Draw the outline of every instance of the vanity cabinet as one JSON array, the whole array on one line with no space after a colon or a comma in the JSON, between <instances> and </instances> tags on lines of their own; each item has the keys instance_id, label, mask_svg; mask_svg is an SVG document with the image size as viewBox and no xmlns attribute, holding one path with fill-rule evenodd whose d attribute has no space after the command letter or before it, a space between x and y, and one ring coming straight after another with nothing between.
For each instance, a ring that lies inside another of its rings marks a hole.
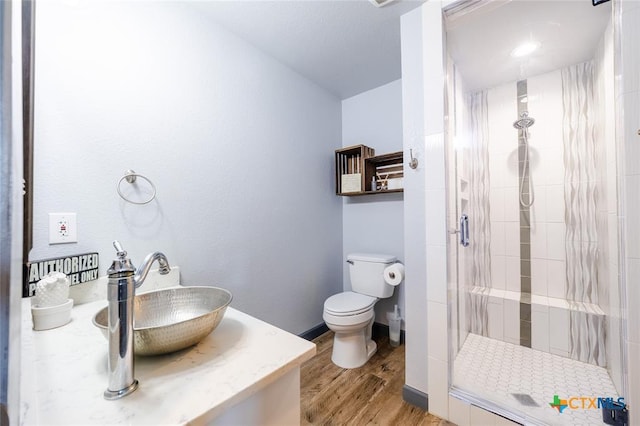
<instances>
[{"instance_id":1,"label":"vanity cabinet","mask_svg":"<svg viewBox=\"0 0 640 426\"><path fill-rule=\"evenodd\" d=\"M139 389L122 399L108 401L102 395L108 384L107 365L108 342L92 323L93 316L106 305L102 300L77 305L72 308L72 321L65 326L44 331L32 331L30 299L22 299L22 357L20 426L57 425L104 425L108 424L137 425L277 425L300 424L300 368L303 362L312 358L316 351L315 344L248 315L229 306L218 327L195 346L164 356L135 356L135 374L140 383Z\"/></svg>"},{"instance_id":2,"label":"vanity cabinet","mask_svg":"<svg viewBox=\"0 0 640 426\"><path fill-rule=\"evenodd\" d=\"M356 145L340 149L335 151L336 181L336 194L343 196L353 196L370 195L386 193L403 192L403 152L399 151L382 155L375 155L374 149L364 145Z\"/></svg>"}]
</instances>

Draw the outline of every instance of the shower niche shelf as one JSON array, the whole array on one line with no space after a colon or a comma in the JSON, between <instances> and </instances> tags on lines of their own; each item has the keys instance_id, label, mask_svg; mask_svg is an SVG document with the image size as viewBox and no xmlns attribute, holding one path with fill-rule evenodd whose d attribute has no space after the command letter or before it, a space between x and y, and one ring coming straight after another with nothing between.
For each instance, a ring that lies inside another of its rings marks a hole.
<instances>
[{"instance_id":1,"label":"shower niche shelf","mask_svg":"<svg viewBox=\"0 0 640 426\"><path fill-rule=\"evenodd\" d=\"M336 150L335 154L336 176L336 194L343 196L352 196L373 195L387 193L403 193L403 152L399 151L382 155L375 155L374 149L364 145L356 145ZM373 181L375 177L375 189Z\"/></svg>"}]
</instances>

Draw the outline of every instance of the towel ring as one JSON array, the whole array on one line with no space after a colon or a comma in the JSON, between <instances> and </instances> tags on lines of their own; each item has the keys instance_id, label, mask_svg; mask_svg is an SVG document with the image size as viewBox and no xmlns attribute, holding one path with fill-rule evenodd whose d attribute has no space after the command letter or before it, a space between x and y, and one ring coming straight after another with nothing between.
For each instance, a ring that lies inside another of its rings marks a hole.
<instances>
[{"instance_id":1,"label":"towel ring","mask_svg":"<svg viewBox=\"0 0 640 426\"><path fill-rule=\"evenodd\" d=\"M156 196L156 187L150 179L143 175L136 173L132 170L127 170L122 178L118 181L117 188L118 195L127 202L138 205L142 205L147 204L154 200ZM153 191L151 195L147 200L141 201L133 201L124 196L121 190L121 183L125 180L131 184L135 183L138 177L146 181L151 187Z\"/></svg>"}]
</instances>

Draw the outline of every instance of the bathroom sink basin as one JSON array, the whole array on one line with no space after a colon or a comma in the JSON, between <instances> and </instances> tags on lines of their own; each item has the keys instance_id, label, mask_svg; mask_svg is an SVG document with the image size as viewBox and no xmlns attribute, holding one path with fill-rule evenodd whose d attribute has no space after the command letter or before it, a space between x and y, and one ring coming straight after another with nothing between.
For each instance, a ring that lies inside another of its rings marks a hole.
<instances>
[{"instance_id":1,"label":"bathroom sink basin","mask_svg":"<svg viewBox=\"0 0 640 426\"><path fill-rule=\"evenodd\" d=\"M215 287L177 287L144 293L135 296L134 305L134 350L136 355L157 355L170 353L194 345L211 333L218 325L222 319L226 310L232 299L230 291ZM105 307L94 316L93 322L102 332L104 336L108 339L108 308Z\"/></svg>"}]
</instances>

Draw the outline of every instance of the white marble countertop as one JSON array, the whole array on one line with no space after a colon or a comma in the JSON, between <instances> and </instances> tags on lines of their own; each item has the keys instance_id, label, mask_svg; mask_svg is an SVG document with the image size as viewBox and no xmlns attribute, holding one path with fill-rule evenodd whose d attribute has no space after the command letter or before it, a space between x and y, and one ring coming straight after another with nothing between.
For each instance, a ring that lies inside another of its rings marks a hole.
<instances>
[{"instance_id":1,"label":"white marble countertop","mask_svg":"<svg viewBox=\"0 0 640 426\"><path fill-rule=\"evenodd\" d=\"M43 331L32 331L30 301L26 298L23 303L21 378L21 424L26 425L151 424L155 425L184 424L188 422L205 423L229 408L272 383L315 354L314 344L229 307L220 325L198 345L172 354L154 357L135 357L135 375L141 386L132 394L120 400L108 401L102 397L107 385L107 341L91 321L93 314L106 305L106 301L93 302L73 307L71 323L59 328Z\"/></svg>"}]
</instances>

